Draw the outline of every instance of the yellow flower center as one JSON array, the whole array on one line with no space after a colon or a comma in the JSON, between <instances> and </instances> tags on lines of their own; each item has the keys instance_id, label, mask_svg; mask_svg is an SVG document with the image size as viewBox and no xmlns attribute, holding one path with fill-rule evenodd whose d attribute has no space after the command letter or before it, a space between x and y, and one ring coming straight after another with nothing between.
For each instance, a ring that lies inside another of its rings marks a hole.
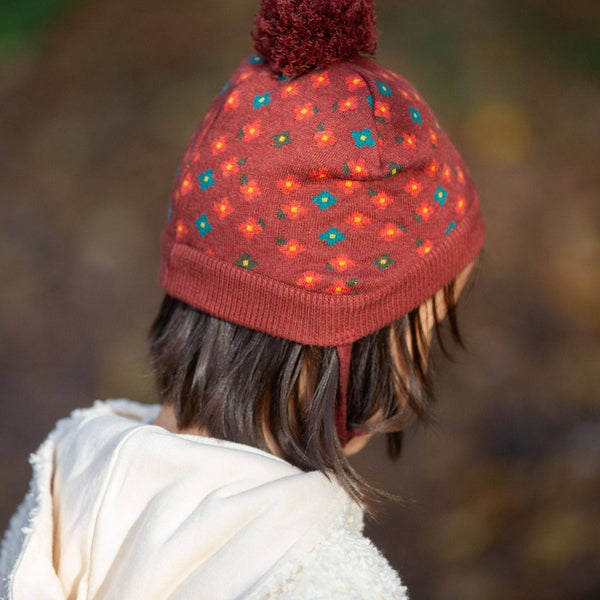
<instances>
[{"instance_id":1,"label":"yellow flower center","mask_svg":"<svg viewBox=\"0 0 600 600\"><path fill-rule=\"evenodd\" d=\"M296 250L296 246L290 246L289 249L291 252L295 252Z\"/></svg>"},{"instance_id":2,"label":"yellow flower center","mask_svg":"<svg viewBox=\"0 0 600 600\"><path fill-rule=\"evenodd\" d=\"M222 212L226 211L226 205L222 204L220 206L221 213Z\"/></svg>"},{"instance_id":3,"label":"yellow flower center","mask_svg":"<svg viewBox=\"0 0 600 600\"><path fill-rule=\"evenodd\" d=\"M343 260L341 260L338 262L339 266L344 266L346 263L346 261L342 259Z\"/></svg>"},{"instance_id":4,"label":"yellow flower center","mask_svg":"<svg viewBox=\"0 0 600 600\"><path fill-rule=\"evenodd\" d=\"M255 127L254 129L253 127L249 129L249 133L252 134L254 134L256 130L255 131Z\"/></svg>"},{"instance_id":5,"label":"yellow flower center","mask_svg":"<svg viewBox=\"0 0 600 600\"><path fill-rule=\"evenodd\" d=\"M290 209L290 212L295 213L297 212L297 208L296 206L292 206Z\"/></svg>"},{"instance_id":6,"label":"yellow flower center","mask_svg":"<svg viewBox=\"0 0 600 600\"><path fill-rule=\"evenodd\" d=\"M348 187L352 187L352 181L348 180L347 180L345 184L347 188Z\"/></svg>"},{"instance_id":7,"label":"yellow flower center","mask_svg":"<svg viewBox=\"0 0 600 600\"><path fill-rule=\"evenodd\" d=\"M281 135L279 138L280 143L281 142L285 141L285 136Z\"/></svg>"},{"instance_id":8,"label":"yellow flower center","mask_svg":"<svg viewBox=\"0 0 600 600\"><path fill-rule=\"evenodd\" d=\"M304 115L307 114L308 111L307 108L302 108L300 112Z\"/></svg>"},{"instance_id":9,"label":"yellow flower center","mask_svg":"<svg viewBox=\"0 0 600 600\"><path fill-rule=\"evenodd\" d=\"M391 236L392 235L394 234L394 230L392 229L388 229L387 234Z\"/></svg>"},{"instance_id":10,"label":"yellow flower center","mask_svg":"<svg viewBox=\"0 0 600 600\"><path fill-rule=\"evenodd\" d=\"M311 283L313 281L313 277L311 276L307 276L305 280L307 281L305 282Z\"/></svg>"},{"instance_id":11,"label":"yellow flower center","mask_svg":"<svg viewBox=\"0 0 600 600\"><path fill-rule=\"evenodd\" d=\"M249 264L249 261L246 259L243 260L243 265L246 266Z\"/></svg>"},{"instance_id":12,"label":"yellow flower center","mask_svg":"<svg viewBox=\"0 0 600 600\"><path fill-rule=\"evenodd\" d=\"M249 193L253 193L254 192L254 188L253 187L249 187L248 190Z\"/></svg>"},{"instance_id":13,"label":"yellow flower center","mask_svg":"<svg viewBox=\"0 0 600 600\"><path fill-rule=\"evenodd\" d=\"M323 140L321 141L326 141L328 140L328 136L327 134L323 134L321 139Z\"/></svg>"},{"instance_id":14,"label":"yellow flower center","mask_svg":"<svg viewBox=\"0 0 600 600\"><path fill-rule=\"evenodd\" d=\"M292 182L288 180L285 182L285 186L288 188L292 187Z\"/></svg>"},{"instance_id":15,"label":"yellow flower center","mask_svg":"<svg viewBox=\"0 0 600 600\"><path fill-rule=\"evenodd\" d=\"M246 231L250 231L249 232L253 230L253 226L251 225L247 225L246 229L248 230Z\"/></svg>"},{"instance_id":16,"label":"yellow flower center","mask_svg":"<svg viewBox=\"0 0 600 600\"><path fill-rule=\"evenodd\" d=\"M335 237L335 233L334 235L333 233L329 235L330 239L334 239Z\"/></svg>"}]
</instances>

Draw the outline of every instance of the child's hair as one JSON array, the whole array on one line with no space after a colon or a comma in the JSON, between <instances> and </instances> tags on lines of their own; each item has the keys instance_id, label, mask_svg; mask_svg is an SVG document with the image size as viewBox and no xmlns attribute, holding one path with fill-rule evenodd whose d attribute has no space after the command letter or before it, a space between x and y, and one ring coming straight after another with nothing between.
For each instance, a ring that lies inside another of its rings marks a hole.
<instances>
[{"instance_id":1,"label":"child's hair","mask_svg":"<svg viewBox=\"0 0 600 600\"><path fill-rule=\"evenodd\" d=\"M268 451L274 447L282 458L305 471L316 470L332 474L354 499L369 507L372 501L394 497L373 487L354 470L343 453L336 433L335 408L339 374L339 362L335 347L311 346L276 337L216 318L166 294L149 332L151 361L162 402L174 407L178 428L200 427L214 437L253 446ZM420 311L419 306L388 325L354 342L352 347L347 399L347 428L386 433L389 458L398 459L401 450L403 430L414 418L426 423L435 421L432 411L434 393L429 365L431 352ZM464 348L457 321L456 277L444 287L440 298L445 314L440 317L434 295L430 300L433 311L433 328L442 352L452 358L443 339L441 323L447 318L452 341ZM396 344L400 363L398 369L393 358L392 343ZM476 264L470 274L467 285L473 280Z\"/></svg>"}]
</instances>

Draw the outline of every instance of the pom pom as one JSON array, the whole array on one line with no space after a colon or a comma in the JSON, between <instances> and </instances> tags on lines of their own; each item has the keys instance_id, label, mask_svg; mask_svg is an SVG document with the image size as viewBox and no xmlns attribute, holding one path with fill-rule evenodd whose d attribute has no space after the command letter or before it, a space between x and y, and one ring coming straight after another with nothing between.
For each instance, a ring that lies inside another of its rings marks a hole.
<instances>
[{"instance_id":1,"label":"pom pom","mask_svg":"<svg viewBox=\"0 0 600 600\"><path fill-rule=\"evenodd\" d=\"M374 0L261 0L260 9L256 17L256 30L251 33L256 51L262 56L275 74L291 77L315 70L324 68L336 62L348 60L363 53L371 55L375 53L378 32L375 25Z\"/></svg>"}]
</instances>

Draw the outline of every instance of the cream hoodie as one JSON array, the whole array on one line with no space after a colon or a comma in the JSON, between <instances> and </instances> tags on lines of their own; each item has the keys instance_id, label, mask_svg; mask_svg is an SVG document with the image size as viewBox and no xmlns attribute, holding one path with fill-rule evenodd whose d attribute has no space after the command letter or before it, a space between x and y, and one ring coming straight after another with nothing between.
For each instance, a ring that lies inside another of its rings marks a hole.
<instances>
[{"instance_id":1,"label":"cream hoodie","mask_svg":"<svg viewBox=\"0 0 600 600\"><path fill-rule=\"evenodd\" d=\"M34 600L263 599L406 599L406 590L395 571L362 532L362 511L335 481L316 471L307 473L270 454L248 446L194 435L176 434L151 424L160 410L160 405L145 405L126 400L109 400L75 412L60 421L30 460L34 471L30 490L11 521L0 548L0 597L4 600Z\"/></svg>"}]
</instances>

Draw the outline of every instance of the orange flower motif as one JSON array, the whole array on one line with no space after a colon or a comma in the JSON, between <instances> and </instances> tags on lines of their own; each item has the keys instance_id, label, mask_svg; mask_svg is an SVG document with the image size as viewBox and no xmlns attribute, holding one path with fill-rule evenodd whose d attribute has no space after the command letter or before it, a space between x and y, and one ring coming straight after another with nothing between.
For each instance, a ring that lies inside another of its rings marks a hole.
<instances>
[{"instance_id":1,"label":"orange flower motif","mask_svg":"<svg viewBox=\"0 0 600 600\"><path fill-rule=\"evenodd\" d=\"M394 202L390 195L384 192L380 192L375 194L372 199L372 201L378 208L382 209L386 209L388 205Z\"/></svg>"},{"instance_id":2,"label":"orange flower motif","mask_svg":"<svg viewBox=\"0 0 600 600\"><path fill-rule=\"evenodd\" d=\"M404 133L402 136L403 138L402 148L412 149L416 149L417 147L417 143L416 136L411 134Z\"/></svg>"},{"instance_id":3,"label":"orange flower motif","mask_svg":"<svg viewBox=\"0 0 600 600\"><path fill-rule=\"evenodd\" d=\"M188 230L184 223L182 219L178 219L177 223L176 224L176 239L180 239L186 235L188 234Z\"/></svg>"},{"instance_id":4,"label":"orange flower motif","mask_svg":"<svg viewBox=\"0 0 600 600\"><path fill-rule=\"evenodd\" d=\"M312 290L318 282L322 280L322 276L314 271L308 271L303 273L302 277L298 279L296 283L304 287L309 290Z\"/></svg>"},{"instance_id":5,"label":"orange flower motif","mask_svg":"<svg viewBox=\"0 0 600 600\"><path fill-rule=\"evenodd\" d=\"M385 241L393 241L397 237L403 234L402 230L395 225L395 224L390 222L385 224L384 228L379 231L379 235L385 239Z\"/></svg>"},{"instance_id":6,"label":"orange flower motif","mask_svg":"<svg viewBox=\"0 0 600 600\"><path fill-rule=\"evenodd\" d=\"M293 239L278 248L283 253L289 258L294 258L300 253L306 250L306 248L302 246L294 239Z\"/></svg>"},{"instance_id":7,"label":"orange flower motif","mask_svg":"<svg viewBox=\"0 0 600 600\"><path fill-rule=\"evenodd\" d=\"M281 98L285 99L291 96L295 96L299 94L298 88L296 83L288 83L282 88L281 93Z\"/></svg>"},{"instance_id":8,"label":"orange flower motif","mask_svg":"<svg viewBox=\"0 0 600 600\"><path fill-rule=\"evenodd\" d=\"M214 257L215 255L214 251L210 248L209 247L206 251L206 255L207 254L211 256Z\"/></svg>"},{"instance_id":9,"label":"orange flower motif","mask_svg":"<svg viewBox=\"0 0 600 600\"><path fill-rule=\"evenodd\" d=\"M220 136L220 137L213 141L211 146L212 150L212 155L215 155L224 152L226 149L226 140L225 136Z\"/></svg>"},{"instance_id":10,"label":"orange flower motif","mask_svg":"<svg viewBox=\"0 0 600 600\"><path fill-rule=\"evenodd\" d=\"M239 225L238 229L246 238L250 239L262 230L262 228L258 222L254 218L250 217L247 221Z\"/></svg>"},{"instance_id":11,"label":"orange flower motif","mask_svg":"<svg viewBox=\"0 0 600 600\"><path fill-rule=\"evenodd\" d=\"M296 116L296 120L304 120L314 115L314 105L311 103L306 103L306 104L295 106L293 110Z\"/></svg>"},{"instance_id":12,"label":"orange flower motif","mask_svg":"<svg viewBox=\"0 0 600 600\"><path fill-rule=\"evenodd\" d=\"M292 175L289 175L284 178L278 181L277 184L278 187L282 192L287 194L300 188L301 186L300 182Z\"/></svg>"},{"instance_id":13,"label":"orange flower motif","mask_svg":"<svg viewBox=\"0 0 600 600\"><path fill-rule=\"evenodd\" d=\"M238 77L236 81L236 83L240 83L246 80L252 76L253 72L251 71L243 71Z\"/></svg>"},{"instance_id":14,"label":"orange flower motif","mask_svg":"<svg viewBox=\"0 0 600 600\"><path fill-rule=\"evenodd\" d=\"M356 263L345 254L341 254L328 262L337 270L340 271L344 271L349 268L353 267Z\"/></svg>"},{"instance_id":15,"label":"orange flower motif","mask_svg":"<svg viewBox=\"0 0 600 600\"><path fill-rule=\"evenodd\" d=\"M439 168L439 164L434 159L427 168L426 171L431 177L434 177L437 172Z\"/></svg>"},{"instance_id":16,"label":"orange flower motif","mask_svg":"<svg viewBox=\"0 0 600 600\"><path fill-rule=\"evenodd\" d=\"M461 185L464 185L465 183L465 178L464 173L460 167L456 167L457 177L458 180Z\"/></svg>"},{"instance_id":17,"label":"orange flower motif","mask_svg":"<svg viewBox=\"0 0 600 600\"><path fill-rule=\"evenodd\" d=\"M442 176L445 181L450 182L451 182L451 170L448 164L444 162L444 166L442 172Z\"/></svg>"},{"instance_id":18,"label":"orange flower motif","mask_svg":"<svg viewBox=\"0 0 600 600\"><path fill-rule=\"evenodd\" d=\"M238 160L237 157L233 157L228 160L224 162L220 165L223 177L226 178L233 174L238 172L239 170Z\"/></svg>"},{"instance_id":19,"label":"orange flower motif","mask_svg":"<svg viewBox=\"0 0 600 600\"><path fill-rule=\"evenodd\" d=\"M411 95L406 90L402 90L401 93L402 96L406 99L411 99Z\"/></svg>"},{"instance_id":20,"label":"orange flower motif","mask_svg":"<svg viewBox=\"0 0 600 600\"><path fill-rule=\"evenodd\" d=\"M251 179L247 184L240 186L240 192L243 194L246 201L250 201L255 197L261 194L261 191L256 181Z\"/></svg>"},{"instance_id":21,"label":"orange flower motif","mask_svg":"<svg viewBox=\"0 0 600 600\"><path fill-rule=\"evenodd\" d=\"M424 186L417 180L413 178L407 183L404 189L413 197L417 197L422 190Z\"/></svg>"},{"instance_id":22,"label":"orange flower motif","mask_svg":"<svg viewBox=\"0 0 600 600\"><path fill-rule=\"evenodd\" d=\"M235 109L239 107L239 91L235 90L226 98L225 103L225 111L228 112Z\"/></svg>"},{"instance_id":23,"label":"orange flower motif","mask_svg":"<svg viewBox=\"0 0 600 600\"><path fill-rule=\"evenodd\" d=\"M303 216L307 211L306 207L305 207L300 204L296 202L292 202L287 205L282 207L282 210L287 217L291 219L296 219L300 216Z\"/></svg>"},{"instance_id":24,"label":"orange flower motif","mask_svg":"<svg viewBox=\"0 0 600 600\"><path fill-rule=\"evenodd\" d=\"M344 112L358 108L357 97L350 97L338 103L339 112Z\"/></svg>"},{"instance_id":25,"label":"orange flower motif","mask_svg":"<svg viewBox=\"0 0 600 600\"><path fill-rule=\"evenodd\" d=\"M227 216L233 213L234 211L229 202L228 198L224 197L220 202L213 203L213 208L217 214L217 215L220 220L224 220Z\"/></svg>"},{"instance_id":26,"label":"orange flower motif","mask_svg":"<svg viewBox=\"0 0 600 600\"><path fill-rule=\"evenodd\" d=\"M356 178L367 177L370 175L363 160L359 160L357 161L351 161L347 162L350 173Z\"/></svg>"},{"instance_id":27,"label":"orange flower motif","mask_svg":"<svg viewBox=\"0 0 600 600\"><path fill-rule=\"evenodd\" d=\"M425 201L415 210L416 214L420 217L422 221L427 221L434 212L435 210L434 206Z\"/></svg>"},{"instance_id":28,"label":"orange flower motif","mask_svg":"<svg viewBox=\"0 0 600 600\"><path fill-rule=\"evenodd\" d=\"M327 178L329 177L329 173L327 169L322 168L316 171L313 171L310 173L311 177L312 177L318 180L322 180Z\"/></svg>"},{"instance_id":29,"label":"orange flower motif","mask_svg":"<svg viewBox=\"0 0 600 600\"><path fill-rule=\"evenodd\" d=\"M390 115L390 107L389 103L382 102L380 101L376 101L374 107L374 115L383 119L388 120Z\"/></svg>"},{"instance_id":30,"label":"orange flower motif","mask_svg":"<svg viewBox=\"0 0 600 600\"><path fill-rule=\"evenodd\" d=\"M242 141L249 141L258 137L261 135L260 125L260 121L255 121L251 123L243 126L242 130L243 134Z\"/></svg>"},{"instance_id":31,"label":"orange flower motif","mask_svg":"<svg viewBox=\"0 0 600 600\"><path fill-rule=\"evenodd\" d=\"M432 129L429 129L429 133L431 144L435 147L437 147L438 143L438 136L437 132Z\"/></svg>"},{"instance_id":32,"label":"orange flower motif","mask_svg":"<svg viewBox=\"0 0 600 600\"><path fill-rule=\"evenodd\" d=\"M359 229L369 224L371 219L359 211L355 211L355 212L345 218L345 222L351 225L354 229Z\"/></svg>"},{"instance_id":33,"label":"orange flower motif","mask_svg":"<svg viewBox=\"0 0 600 600\"><path fill-rule=\"evenodd\" d=\"M455 209L459 214L464 214L466 206L466 202L464 197L459 195L456 202Z\"/></svg>"},{"instance_id":34,"label":"orange flower motif","mask_svg":"<svg viewBox=\"0 0 600 600\"><path fill-rule=\"evenodd\" d=\"M354 91L358 89L362 88L366 86L364 79L359 75L353 75L345 78L345 82L347 85L349 91Z\"/></svg>"},{"instance_id":35,"label":"orange flower motif","mask_svg":"<svg viewBox=\"0 0 600 600\"><path fill-rule=\"evenodd\" d=\"M193 181L191 173L187 173L180 185L180 192L181 196L184 196L192 190L193 185Z\"/></svg>"},{"instance_id":36,"label":"orange flower motif","mask_svg":"<svg viewBox=\"0 0 600 600\"><path fill-rule=\"evenodd\" d=\"M433 243L432 242L427 240L427 241L423 242L422 245L418 246L417 251L420 256L424 256L431 251L433 247Z\"/></svg>"},{"instance_id":37,"label":"orange flower motif","mask_svg":"<svg viewBox=\"0 0 600 600\"><path fill-rule=\"evenodd\" d=\"M336 141L333 135L333 130L327 129L323 131L316 131L314 138L319 148L323 148L325 147L335 145Z\"/></svg>"},{"instance_id":38,"label":"orange flower motif","mask_svg":"<svg viewBox=\"0 0 600 600\"><path fill-rule=\"evenodd\" d=\"M344 293L348 292L351 288L345 284L345 282L341 280L337 280L332 286L328 287L326 291L333 294L338 295L344 294Z\"/></svg>"},{"instance_id":39,"label":"orange flower motif","mask_svg":"<svg viewBox=\"0 0 600 600\"><path fill-rule=\"evenodd\" d=\"M324 86L329 85L330 82L328 73L329 72L325 71L320 73L315 73L311 76L312 82L312 88L318 88Z\"/></svg>"},{"instance_id":40,"label":"orange flower motif","mask_svg":"<svg viewBox=\"0 0 600 600\"><path fill-rule=\"evenodd\" d=\"M354 190L358 189L363 186L360 182L353 180L350 179L346 180L342 180L337 182L337 186L341 188L344 192L344 193L348 195L353 194Z\"/></svg>"}]
</instances>

